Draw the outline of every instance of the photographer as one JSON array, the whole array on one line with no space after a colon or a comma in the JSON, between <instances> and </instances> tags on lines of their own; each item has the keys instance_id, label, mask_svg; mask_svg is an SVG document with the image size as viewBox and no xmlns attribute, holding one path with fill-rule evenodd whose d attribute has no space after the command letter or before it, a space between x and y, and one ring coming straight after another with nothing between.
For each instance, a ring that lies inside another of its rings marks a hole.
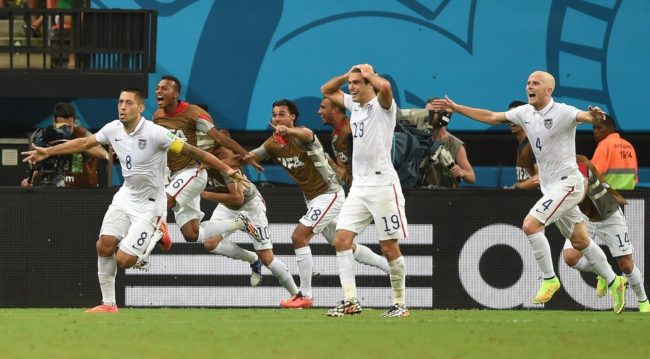
<instances>
[{"instance_id":1,"label":"photographer","mask_svg":"<svg viewBox=\"0 0 650 359\"><path fill-rule=\"evenodd\" d=\"M21 181L21 187L29 187L37 185L62 187L93 188L98 188L97 159L108 159L108 152L99 145L87 151L70 155L52 157L30 168L30 175ZM74 107L67 103L57 103L53 109L53 124L45 128L39 128L31 136L30 143L41 147L48 147L77 138L91 136L90 131L83 127L77 126Z\"/></svg>"},{"instance_id":2,"label":"photographer","mask_svg":"<svg viewBox=\"0 0 650 359\"><path fill-rule=\"evenodd\" d=\"M434 112L430 118L429 125L432 139L444 143L438 149L435 154L429 157L425 158L420 167L420 178L419 185L428 188L458 188L461 180L467 183L474 183L476 179L475 174L467 156L463 141L448 132L447 127L452 113ZM428 99L426 106L426 110L433 111L432 103L434 99Z\"/></svg>"}]
</instances>

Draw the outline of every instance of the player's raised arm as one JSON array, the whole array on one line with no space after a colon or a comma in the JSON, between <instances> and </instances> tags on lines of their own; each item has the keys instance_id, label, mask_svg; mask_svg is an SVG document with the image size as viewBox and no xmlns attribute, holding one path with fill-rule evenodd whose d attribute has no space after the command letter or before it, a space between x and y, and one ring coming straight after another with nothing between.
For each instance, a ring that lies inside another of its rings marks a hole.
<instances>
[{"instance_id":1,"label":"player's raised arm","mask_svg":"<svg viewBox=\"0 0 650 359\"><path fill-rule=\"evenodd\" d=\"M377 74L372 66L368 64L361 64L353 66L361 70L362 77L375 89L378 100L380 104L383 108L388 109L391 107L393 98L392 88L389 81L385 79Z\"/></svg>"},{"instance_id":2,"label":"player's raised arm","mask_svg":"<svg viewBox=\"0 0 650 359\"><path fill-rule=\"evenodd\" d=\"M444 99L437 99L433 101L433 105L434 111L457 112L476 121L491 125L496 125L502 123L507 122L504 112L494 112L489 110L470 107L458 104L449 98L446 95Z\"/></svg>"},{"instance_id":3,"label":"player's raised arm","mask_svg":"<svg viewBox=\"0 0 650 359\"><path fill-rule=\"evenodd\" d=\"M344 102L343 98L345 93L340 88L348 81L349 71L341 75L335 77L331 79L323 85L321 87L321 93L327 98L334 103L340 106L344 106Z\"/></svg>"}]
</instances>

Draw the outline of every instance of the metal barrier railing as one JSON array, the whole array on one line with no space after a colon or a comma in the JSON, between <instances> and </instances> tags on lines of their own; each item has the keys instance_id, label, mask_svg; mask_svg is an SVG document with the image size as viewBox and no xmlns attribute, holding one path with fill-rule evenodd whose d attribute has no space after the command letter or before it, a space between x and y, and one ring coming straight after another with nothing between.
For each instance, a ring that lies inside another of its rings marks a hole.
<instances>
[{"instance_id":1,"label":"metal barrier railing","mask_svg":"<svg viewBox=\"0 0 650 359\"><path fill-rule=\"evenodd\" d=\"M127 73L131 72L148 73L155 71L157 12L153 10L134 10L60 9L0 9L0 71L40 72L45 71L108 72ZM32 29L32 16L43 18L39 33Z\"/></svg>"}]
</instances>

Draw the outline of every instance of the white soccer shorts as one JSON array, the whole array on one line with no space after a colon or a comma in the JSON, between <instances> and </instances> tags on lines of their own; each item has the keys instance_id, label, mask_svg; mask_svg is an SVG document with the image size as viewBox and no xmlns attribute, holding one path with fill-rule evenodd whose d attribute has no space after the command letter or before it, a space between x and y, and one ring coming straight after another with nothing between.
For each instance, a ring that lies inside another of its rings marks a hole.
<instances>
[{"instance_id":1,"label":"white soccer shorts","mask_svg":"<svg viewBox=\"0 0 650 359\"><path fill-rule=\"evenodd\" d=\"M335 193L328 193L322 194L310 200L306 200L306 205L308 209L305 215L303 215L299 222L307 227L311 227L314 234L321 233L332 221L336 221L345 200L345 195L342 189Z\"/></svg>"},{"instance_id":2,"label":"white soccer shorts","mask_svg":"<svg viewBox=\"0 0 650 359\"><path fill-rule=\"evenodd\" d=\"M629 237L628 228L625 218L621 210L619 209L604 221L596 222L589 221L587 224L587 230L591 239L595 240L599 244L607 245L613 257L619 257L634 254L634 249Z\"/></svg>"},{"instance_id":3,"label":"white soccer shorts","mask_svg":"<svg viewBox=\"0 0 650 359\"><path fill-rule=\"evenodd\" d=\"M408 237L408 226L405 214L405 200L401 190L401 185L397 183L390 186L359 187L353 185L343 206L339 215L337 230L343 229L359 234L374 220L377 231L380 240L398 239L400 240Z\"/></svg>"},{"instance_id":4,"label":"white soccer shorts","mask_svg":"<svg viewBox=\"0 0 650 359\"><path fill-rule=\"evenodd\" d=\"M578 205L585 195L585 181L581 174L580 175L568 176L559 183L552 187L530 210L529 214L547 226L554 222L565 238L571 238L576 223L582 223L587 221L587 217L579 210Z\"/></svg>"},{"instance_id":5,"label":"white soccer shorts","mask_svg":"<svg viewBox=\"0 0 650 359\"><path fill-rule=\"evenodd\" d=\"M165 190L167 194L175 199L176 203L172 209L174 213L176 224L181 227L192 219L196 219L200 222L203 219L204 215L200 208L200 195L207 183L207 171L204 169L199 172L198 167L189 167L173 174L168 185L166 186Z\"/></svg>"},{"instance_id":6,"label":"white soccer shorts","mask_svg":"<svg viewBox=\"0 0 650 359\"><path fill-rule=\"evenodd\" d=\"M145 254L146 250L155 234L162 214L157 214L150 208L142 208L138 210L130 209L113 202L109 207L104 217L100 233L100 235L105 235L112 236L118 239L119 243L119 249L130 255L140 257ZM151 207L154 208L156 204L152 203Z\"/></svg>"},{"instance_id":7,"label":"white soccer shorts","mask_svg":"<svg viewBox=\"0 0 650 359\"><path fill-rule=\"evenodd\" d=\"M237 210L230 209L222 204L219 204L215 209L211 216L210 221L228 220L238 217L240 213L242 213L250 218L262 240L260 241L253 239L253 246L256 251L259 251L273 248L273 247L270 237L268 220L266 214L266 207L262 196L256 195L241 207ZM223 234L224 239L233 232Z\"/></svg>"}]
</instances>

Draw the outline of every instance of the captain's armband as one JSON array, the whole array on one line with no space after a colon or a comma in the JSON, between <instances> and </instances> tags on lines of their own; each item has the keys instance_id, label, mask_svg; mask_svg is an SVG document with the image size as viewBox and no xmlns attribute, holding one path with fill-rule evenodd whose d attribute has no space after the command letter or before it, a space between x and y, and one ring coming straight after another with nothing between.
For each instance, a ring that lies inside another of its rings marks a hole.
<instances>
[{"instance_id":1,"label":"captain's armband","mask_svg":"<svg viewBox=\"0 0 650 359\"><path fill-rule=\"evenodd\" d=\"M185 142L185 141L179 138L175 138L171 143L169 147L169 151L176 154L180 154L184 146Z\"/></svg>"}]
</instances>

